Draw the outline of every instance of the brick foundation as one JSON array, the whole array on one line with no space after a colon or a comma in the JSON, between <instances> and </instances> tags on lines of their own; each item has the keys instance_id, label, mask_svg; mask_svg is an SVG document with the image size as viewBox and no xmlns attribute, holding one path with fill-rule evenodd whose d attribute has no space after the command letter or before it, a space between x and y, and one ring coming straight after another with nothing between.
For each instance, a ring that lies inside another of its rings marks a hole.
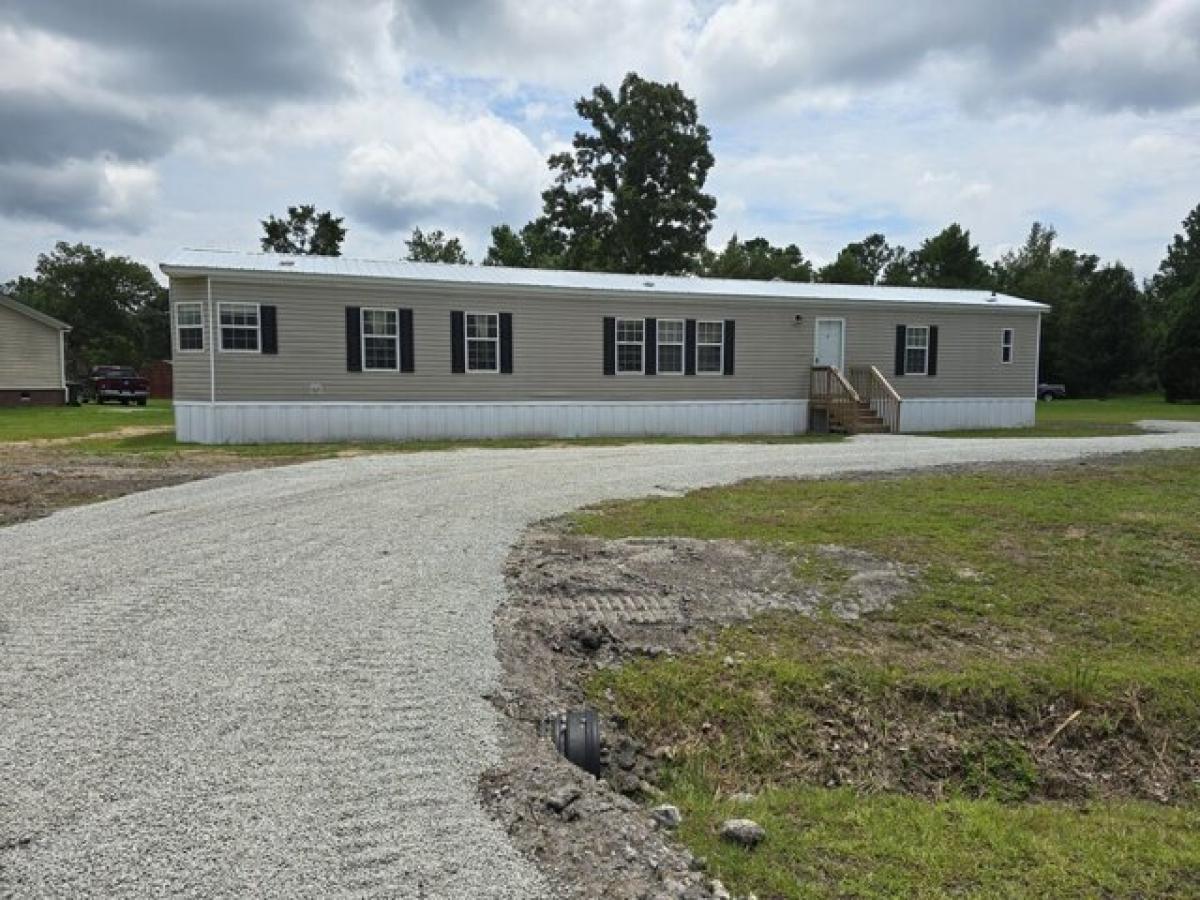
<instances>
[{"instance_id":1,"label":"brick foundation","mask_svg":"<svg viewBox=\"0 0 1200 900\"><path fill-rule=\"evenodd\" d=\"M56 389L32 389L25 391L17 389L0 389L0 407L9 406L40 405L63 405L65 401L63 388Z\"/></svg>"}]
</instances>

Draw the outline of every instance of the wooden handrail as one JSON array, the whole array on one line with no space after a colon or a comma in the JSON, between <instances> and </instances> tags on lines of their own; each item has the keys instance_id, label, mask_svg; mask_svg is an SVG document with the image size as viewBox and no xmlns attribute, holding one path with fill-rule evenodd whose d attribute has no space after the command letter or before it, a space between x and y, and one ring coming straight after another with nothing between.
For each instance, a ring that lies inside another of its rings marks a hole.
<instances>
[{"instance_id":1,"label":"wooden handrail","mask_svg":"<svg viewBox=\"0 0 1200 900\"><path fill-rule=\"evenodd\" d=\"M888 393L892 399L898 403L901 402L901 397L892 385L882 374L877 367L872 365L870 369L874 377L884 388Z\"/></svg>"},{"instance_id":2,"label":"wooden handrail","mask_svg":"<svg viewBox=\"0 0 1200 900\"><path fill-rule=\"evenodd\" d=\"M898 433L900 428L900 411L903 399L875 365L855 366L850 368L850 379L858 392L878 415L882 418L892 433Z\"/></svg>"},{"instance_id":3,"label":"wooden handrail","mask_svg":"<svg viewBox=\"0 0 1200 900\"><path fill-rule=\"evenodd\" d=\"M812 368L810 383L810 400L826 409L831 422L835 421L851 433L857 433L861 399L858 392L837 367L831 366L821 366Z\"/></svg>"},{"instance_id":4,"label":"wooden handrail","mask_svg":"<svg viewBox=\"0 0 1200 900\"><path fill-rule=\"evenodd\" d=\"M813 368L813 373L824 373L827 379L831 379L833 383L827 383L823 394L828 395L837 392L836 385L851 398L857 401L861 399L855 388L836 366L822 366ZM814 379L813 386L817 383Z\"/></svg>"}]
</instances>

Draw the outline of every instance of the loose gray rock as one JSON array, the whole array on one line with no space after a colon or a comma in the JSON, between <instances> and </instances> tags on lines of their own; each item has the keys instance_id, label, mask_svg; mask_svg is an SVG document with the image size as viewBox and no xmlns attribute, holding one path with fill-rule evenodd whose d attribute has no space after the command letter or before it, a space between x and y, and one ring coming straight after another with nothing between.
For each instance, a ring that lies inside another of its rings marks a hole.
<instances>
[{"instance_id":1,"label":"loose gray rock","mask_svg":"<svg viewBox=\"0 0 1200 900\"><path fill-rule=\"evenodd\" d=\"M629 772L621 771L614 774L610 777L610 783L615 791L628 797L637 797L641 795L642 791L642 782L637 776Z\"/></svg>"},{"instance_id":2,"label":"loose gray rock","mask_svg":"<svg viewBox=\"0 0 1200 900\"><path fill-rule=\"evenodd\" d=\"M731 895L727 889L719 879L712 879L709 884L709 889L714 900L731 900Z\"/></svg>"},{"instance_id":3,"label":"loose gray rock","mask_svg":"<svg viewBox=\"0 0 1200 900\"><path fill-rule=\"evenodd\" d=\"M572 785L565 785L552 793L545 798L545 803L548 808L557 813L561 813L574 803L581 795L581 791L576 787Z\"/></svg>"},{"instance_id":4,"label":"loose gray rock","mask_svg":"<svg viewBox=\"0 0 1200 900\"><path fill-rule=\"evenodd\" d=\"M653 808L650 813L652 817L657 822L665 828L672 829L678 828L682 821L682 816L680 811L676 806L669 804L663 804Z\"/></svg>"},{"instance_id":5,"label":"loose gray rock","mask_svg":"<svg viewBox=\"0 0 1200 900\"><path fill-rule=\"evenodd\" d=\"M719 830L722 838L746 847L755 847L766 838L766 831L762 826L750 819L729 819L724 822Z\"/></svg>"}]
</instances>

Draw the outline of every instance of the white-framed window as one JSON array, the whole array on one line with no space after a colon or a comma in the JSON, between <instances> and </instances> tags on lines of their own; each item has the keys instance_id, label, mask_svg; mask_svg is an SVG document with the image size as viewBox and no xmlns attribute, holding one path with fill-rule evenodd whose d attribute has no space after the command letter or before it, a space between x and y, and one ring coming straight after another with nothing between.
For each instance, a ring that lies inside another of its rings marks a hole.
<instances>
[{"instance_id":1,"label":"white-framed window","mask_svg":"<svg viewBox=\"0 0 1200 900\"><path fill-rule=\"evenodd\" d=\"M724 321L697 321L696 326L696 372L702 374L721 374L723 371Z\"/></svg>"},{"instance_id":2,"label":"white-framed window","mask_svg":"<svg viewBox=\"0 0 1200 900\"><path fill-rule=\"evenodd\" d=\"M657 348L657 372L661 374L680 374L684 373L685 339L685 324L683 319L659 319L656 326Z\"/></svg>"},{"instance_id":3,"label":"white-framed window","mask_svg":"<svg viewBox=\"0 0 1200 900\"><path fill-rule=\"evenodd\" d=\"M905 374L927 374L928 370L929 344L929 326L907 326L905 330L905 361L904 370Z\"/></svg>"},{"instance_id":4,"label":"white-framed window","mask_svg":"<svg viewBox=\"0 0 1200 900\"><path fill-rule=\"evenodd\" d=\"M1012 363L1014 350L1014 328L1004 328L1002 331L1001 356L1001 362L1004 364Z\"/></svg>"},{"instance_id":5,"label":"white-framed window","mask_svg":"<svg viewBox=\"0 0 1200 900\"><path fill-rule=\"evenodd\" d=\"M220 349L225 352L260 352L260 324L259 305L248 303L219 303L218 308L220 331Z\"/></svg>"},{"instance_id":6,"label":"white-framed window","mask_svg":"<svg viewBox=\"0 0 1200 900\"><path fill-rule=\"evenodd\" d=\"M176 346L179 351L183 352L204 351L204 337L203 308L201 303L188 303L176 304L175 309L176 331L177 335Z\"/></svg>"},{"instance_id":7,"label":"white-framed window","mask_svg":"<svg viewBox=\"0 0 1200 900\"><path fill-rule=\"evenodd\" d=\"M465 367L467 372L499 372L499 315L495 313L480 314L476 313L465 313Z\"/></svg>"},{"instance_id":8,"label":"white-framed window","mask_svg":"<svg viewBox=\"0 0 1200 900\"><path fill-rule=\"evenodd\" d=\"M399 371L399 332L398 313L396 309L362 308L361 311L362 371Z\"/></svg>"},{"instance_id":9,"label":"white-framed window","mask_svg":"<svg viewBox=\"0 0 1200 900\"><path fill-rule=\"evenodd\" d=\"M643 319L616 319L616 372L644 373L644 351L645 323Z\"/></svg>"}]
</instances>

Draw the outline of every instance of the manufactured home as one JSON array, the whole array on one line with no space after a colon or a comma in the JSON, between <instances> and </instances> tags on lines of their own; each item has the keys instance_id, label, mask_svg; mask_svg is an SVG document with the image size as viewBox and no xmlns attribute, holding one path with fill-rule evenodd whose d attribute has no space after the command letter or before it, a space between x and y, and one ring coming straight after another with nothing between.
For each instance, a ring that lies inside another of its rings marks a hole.
<instances>
[{"instance_id":1,"label":"manufactured home","mask_svg":"<svg viewBox=\"0 0 1200 900\"><path fill-rule=\"evenodd\" d=\"M65 370L65 340L70 326L0 293L0 405L63 405L68 398Z\"/></svg>"},{"instance_id":2,"label":"manufactured home","mask_svg":"<svg viewBox=\"0 0 1200 900\"><path fill-rule=\"evenodd\" d=\"M204 443L462 438L533 436L796 434L811 429L918 432L1032 425L1042 304L983 291L724 280L185 250L160 264L170 281L174 352L174 400L179 440Z\"/></svg>"}]
</instances>

